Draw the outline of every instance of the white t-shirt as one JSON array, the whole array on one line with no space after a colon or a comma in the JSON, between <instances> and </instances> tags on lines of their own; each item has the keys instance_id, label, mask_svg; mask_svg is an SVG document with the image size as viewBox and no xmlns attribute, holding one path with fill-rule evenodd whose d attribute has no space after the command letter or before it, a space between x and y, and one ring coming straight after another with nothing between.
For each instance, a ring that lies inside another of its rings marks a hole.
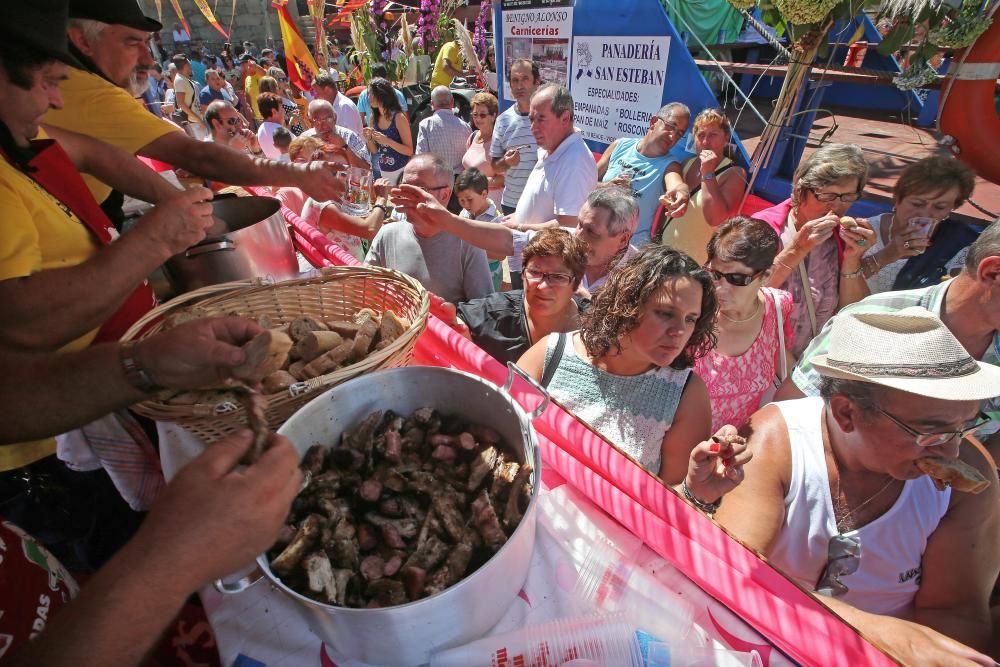
<instances>
[{"instance_id":1,"label":"white t-shirt","mask_svg":"<svg viewBox=\"0 0 1000 667\"><path fill-rule=\"evenodd\" d=\"M264 121L258 129L257 133L258 141L263 152L267 158L276 160L280 157L281 153L274 145L273 136L275 131L283 126L280 124L268 121Z\"/></svg>"},{"instance_id":2,"label":"white t-shirt","mask_svg":"<svg viewBox=\"0 0 1000 667\"><path fill-rule=\"evenodd\" d=\"M363 125L360 113L355 103L338 91L337 95L333 103L334 108L337 115L337 125L348 129L360 136L363 134Z\"/></svg>"},{"instance_id":3,"label":"white t-shirt","mask_svg":"<svg viewBox=\"0 0 1000 667\"><path fill-rule=\"evenodd\" d=\"M519 224L540 224L561 215L576 216L589 195L597 185L597 172L596 163L589 149L579 134L573 132L550 154L543 149L539 149L539 158L528 178L514 213L515 219ZM519 272L522 260L518 256L510 258L510 270Z\"/></svg>"}]
</instances>

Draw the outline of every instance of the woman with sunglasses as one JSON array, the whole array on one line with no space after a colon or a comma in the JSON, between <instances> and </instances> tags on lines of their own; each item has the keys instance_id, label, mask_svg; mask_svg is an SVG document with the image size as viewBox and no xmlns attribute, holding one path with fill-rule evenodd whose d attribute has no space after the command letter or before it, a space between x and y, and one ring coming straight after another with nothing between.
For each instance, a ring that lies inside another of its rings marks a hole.
<instances>
[{"instance_id":1,"label":"woman with sunglasses","mask_svg":"<svg viewBox=\"0 0 1000 667\"><path fill-rule=\"evenodd\" d=\"M864 298L868 293L861 266L862 255L874 243L874 233L865 220L858 220L856 227L848 228L839 225L840 217L845 215L852 204L861 198L868 174L868 165L859 146L843 144L826 144L801 163L794 173L791 198L777 205L754 214L755 218L765 221L779 234L782 248L775 260L766 285L791 292L795 306L791 315L794 340L791 350L794 357L798 358L812 339L839 308Z\"/></svg>"},{"instance_id":2,"label":"woman with sunglasses","mask_svg":"<svg viewBox=\"0 0 1000 667\"><path fill-rule=\"evenodd\" d=\"M741 427L786 377L790 362L786 348L792 337L790 318L793 305L791 295L781 290L764 287L778 248L778 236L767 223L752 218L735 217L728 220L715 230L708 244L708 260L705 267L714 280L719 309L716 331L716 346L695 362L695 372L706 384L711 398L713 431L727 423Z\"/></svg>"},{"instance_id":3,"label":"woman with sunglasses","mask_svg":"<svg viewBox=\"0 0 1000 667\"><path fill-rule=\"evenodd\" d=\"M495 96L486 92L480 92L473 97L471 105L472 109L471 115L476 131L471 134L467 143L468 148L462 159L463 169L476 168L487 176L489 185L489 198L499 205L504 186L504 175L495 173L490 156L491 143L498 112L498 102Z\"/></svg>"},{"instance_id":4,"label":"woman with sunglasses","mask_svg":"<svg viewBox=\"0 0 1000 667\"><path fill-rule=\"evenodd\" d=\"M692 372L693 362L712 347L716 312L715 289L708 272L683 253L658 244L649 244L613 271L584 314L580 331L567 334L552 334L537 342L517 363L549 389L551 396L644 468L680 490L696 506L709 507L742 480L742 466L746 459L743 443L724 440L710 442L711 408L705 383ZM719 435L736 433L730 425Z\"/></svg>"},{"instance_id":5,"label":"woman with sunglasses","mask_svg":"<svg viewBox=\"0 0 1000 667\"><path fill-rule=\"evenodd\" d=\"M971 196L975 185L975 171L952 157L930 157L911 164L902 171L893 191L893 210L869 221L876 232L876 241L862 261L862 268L871 293L910 289L935 284L952 269L960 270L966 257L968 244L975 238L972 234L945 233L940 225ZM930 249L929 257L922 256Z\"/></svg>"},{"instance_id":6,"label":"woman with sunglasses","mask_svg":"<svg viewBox=\"0 0 1000 667\"><path fill-rule=\"evenodd\" d=\"M587 262L587 245L569 231L562 229L542 230L531 238L523 250L524 289L496 292L487 297L466 302L458 306L458 315L467 325L473 342L501 363L516 362L536 342L554 332L566 332L578 329L580 323L578 302L574 299L574 292L581 282Z\"/></svg>"},{"instance_id":7,"label":"woman with sunglasses","mask_svg":"<svg viewBox=\"0 0 1000 667\"><path fill-rule=\"evenodd\" d=\"M731 126L722 109L704 109L695 119L692 132L696 155L683 163L681 175L690 191L688 204L683 215L674 218L664 213L664 219L656 222L656 229L661 232L653 235L664 243L687 253L697 262L704 263L706 259L706 246L714 228L736 213L746 186L746 172L727 156L731 134Z\"/></svg>"}]
</instances>

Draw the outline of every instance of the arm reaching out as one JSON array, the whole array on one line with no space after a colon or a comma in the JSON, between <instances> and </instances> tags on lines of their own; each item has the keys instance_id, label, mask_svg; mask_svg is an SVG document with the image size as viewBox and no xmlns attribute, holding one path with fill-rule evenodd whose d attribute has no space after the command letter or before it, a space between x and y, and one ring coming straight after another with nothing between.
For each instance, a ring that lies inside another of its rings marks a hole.
<instances>
[{"instance_id":1,"label":"arm reaching out","mask_svg":"<svg viewBox=\"0 0 1000 667\"><path fill-rule=\"evenodd\" d=\"M276 435L258 463L242 470L233 469L250 445L251 432L243 431L215 444L180 471L157 500L136 536L85 585L79 597L50 621L41 635L34 639L10 662L17 667L40 665L55 667L95 664L94 656L100 656L99 663L127 667L141 664L161 634L180 609L189 595L202 585L246 565L273 544L301 483L297 451L287 439Z\"/></svg>"}]
</instances>

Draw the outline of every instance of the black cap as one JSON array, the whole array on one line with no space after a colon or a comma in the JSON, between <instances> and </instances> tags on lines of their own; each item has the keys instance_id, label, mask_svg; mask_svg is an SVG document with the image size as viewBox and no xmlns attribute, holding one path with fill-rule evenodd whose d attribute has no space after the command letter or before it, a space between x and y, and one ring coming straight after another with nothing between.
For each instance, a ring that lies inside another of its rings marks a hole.
<instances>
[{"instance_id":1,"label":"black cap","mask_svg":"<svg viewBox=\"0 0 1000 667\"><path fill-rule=\"evenodd\" d=\"M72 66L79 67L79 62L69 53L67 36L68 16L68 0L39 0L21 1L0 1L0 39L17 45L22 49L51 57Z\"/></svg>"},{"instance_id":2,"label":"black cap","mask_svg":"<svg viewBox=\"0 0 1000 667\"><path fill-rule=\"evenodd\" d=\"M69 0L69 18L90 19L109 24L121 25L148 32L159 32L163 27L160 22L152 18L145 16L135 0Z\"/></svg>"},{"instance_id":3,"label":"black cap","mask_svg":"<svg viewBox=\"0 0 1000 667\"><path fill-rule=\"evenodd\" d=\"M259 64L258 60L249 54L245 54L237 58L236 63L238 64L242 64L246 62L252 62L255 64Z\"/></svg>"}]
</instances>

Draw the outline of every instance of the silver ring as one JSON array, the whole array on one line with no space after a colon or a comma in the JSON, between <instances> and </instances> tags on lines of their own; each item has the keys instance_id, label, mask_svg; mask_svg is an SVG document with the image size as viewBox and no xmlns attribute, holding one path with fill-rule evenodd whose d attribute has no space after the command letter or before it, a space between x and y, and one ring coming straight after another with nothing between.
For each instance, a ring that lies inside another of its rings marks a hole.
<instances>
[{"instance_id":1,"label":"silver ring","mask_svg":"<svg viewBox=\"0 0 1000 667\"><path fill-rule=\"evenodd\" d=\"M908 250L909 250L911 246L909 241L905 241L904 244L904 248Z\"/></svg>"}]
</instances>

